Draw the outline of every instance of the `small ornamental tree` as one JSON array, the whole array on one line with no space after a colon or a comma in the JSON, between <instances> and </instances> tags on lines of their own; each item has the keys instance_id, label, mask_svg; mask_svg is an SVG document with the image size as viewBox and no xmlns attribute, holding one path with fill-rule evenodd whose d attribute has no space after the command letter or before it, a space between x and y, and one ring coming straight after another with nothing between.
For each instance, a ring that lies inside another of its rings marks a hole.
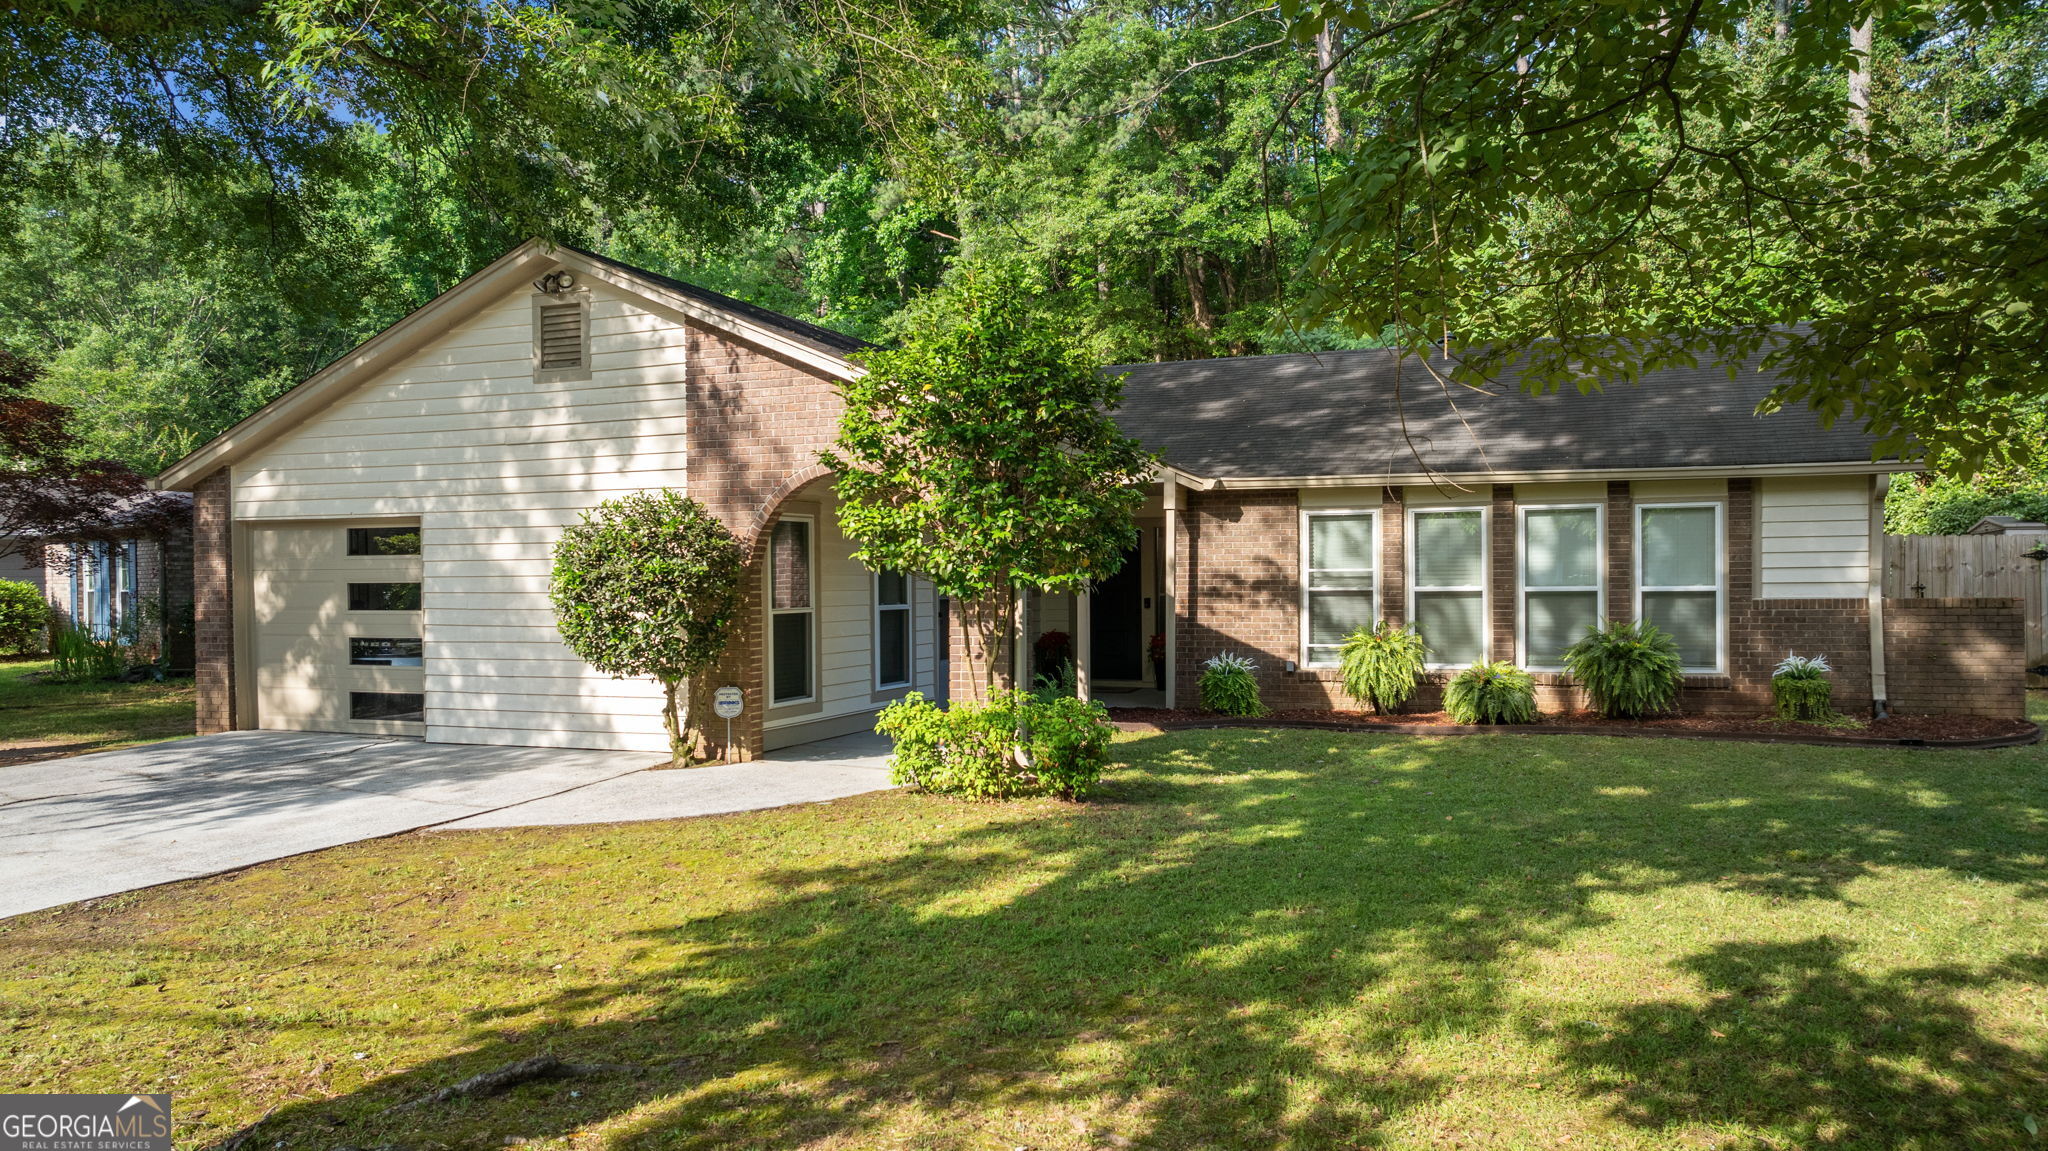
<instances>
[{"instance_id":1,"label":"small ornamental tree","mask_svg":"<svg viewBox=\"0 0 2048 1151\"><path fill-rule=\"evenodd\" d=\"M836 446L822 457L837 474L841 526L859 545L858 557L870 568L919 572L959 606L967 631L969 665L983 683L995 688L1005 671L1004 638L1014 635L1020 589L1071 593L1114 573L1137 537L1134 521L1154 459L1114 425L1109 414L1121 403L1121 381L1102 374L1066 332L1048 318L1025 271L1002 265L967 268L951 285L918 301L908 312L900 346L866 352L863 376L842 386L845 409Z\"/></svg>"},{"instance_id":2,"label":"small ornamental tree","mask_svg":"<svg viewBox=\"0 0 2048 1151\"><path fill-rule=\"evenodd\" d=\"M558 628L569 647L592 666L617 678L651 676L664 687L663 719L674 763L688 763L699 757L704 743L691 717L680 714L680 689L685 680L708 669L723 654L740 600L743 549L729 530L696 501L667 490L639 493L604 502L566 530L555 548L551 590Z\"/></svg>"}]
</instances>

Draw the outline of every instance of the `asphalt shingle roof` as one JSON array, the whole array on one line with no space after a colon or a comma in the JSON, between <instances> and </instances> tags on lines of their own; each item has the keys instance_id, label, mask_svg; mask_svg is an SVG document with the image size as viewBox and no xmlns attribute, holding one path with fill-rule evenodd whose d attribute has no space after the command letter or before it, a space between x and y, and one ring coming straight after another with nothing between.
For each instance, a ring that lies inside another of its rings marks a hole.
<instances>
[{"instance_id":1,"label":"asphalt shingle roof","mask_svg":"<svg viewBox=\"0 0 2048 1151\"><path fill-rule=\"evenodd\" d=\"M1118 425L1174 466L1198 477L1288 477L1511 473L1870 462L1875 438L1846 419L1825 430L1803 406L1758 418L1754 407L1772 388L1775 378L1750 365L1731 380L1725 368L1712 363L1645 374L1641 383L1583 396L1573 389L1540 397L1523 393L1508 375L1486 393L1440 384L1417 360L1400 361L1392 350L1369 350L1120 365L1105 370L1126 374Z\"/></svg>"}]
</instances>

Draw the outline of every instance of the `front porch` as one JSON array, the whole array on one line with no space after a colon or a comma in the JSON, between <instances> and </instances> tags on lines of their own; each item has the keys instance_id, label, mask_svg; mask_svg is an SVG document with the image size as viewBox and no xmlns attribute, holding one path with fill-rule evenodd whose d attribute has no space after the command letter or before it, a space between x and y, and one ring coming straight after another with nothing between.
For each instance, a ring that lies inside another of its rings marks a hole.
<instances>
[{"instance_id":1,"label":"front porch","mask_svg":"<svg viewBox=\"0 0 2048 1151\"><path fill-rule=\"evenodd\" d=\"M1119 570L1086 592L1054 594L1027 593L1020 618L1017 679L1024 686L1071 680L1078 695L1112 708L1167 707L1175 695L1175 625L1174 596L1178 502L1176 485L1170 475L1157 486L1137 519L1138 539Z\"/></svg>"}]
</instances>

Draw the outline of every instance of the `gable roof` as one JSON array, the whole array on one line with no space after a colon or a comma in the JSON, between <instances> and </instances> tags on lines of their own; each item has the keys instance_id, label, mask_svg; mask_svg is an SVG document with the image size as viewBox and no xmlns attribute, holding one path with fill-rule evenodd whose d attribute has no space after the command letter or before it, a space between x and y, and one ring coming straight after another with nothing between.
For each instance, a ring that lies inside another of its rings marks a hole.
<instances>
[{"instance_id":1,"label":"gable roof","mask_svg":"<svg viewBox=\"0 0 2048 1151\"><path fill-rule=\"evenodd\" d=\"M283 435L378 372L389 370L454 326L548 272L561 267L634 296L650 308L693 321L762 348L834 378L853 379L860 371L846 357L866 346L865 342L705 289L570 247L527 241L343 355L175 463L156 478L156 487L186 490L222 466L233 463Z\"/></svg>"},{"instance_id":2,"label":"gable roof","mask_svg":"<svg viewBox=\"0 0 2048 1151\"><path fill-rule=\"evenodd\" d=\"M567 245L561 245L555 250L572 252L593 263L652 284L657 284L706 306L817 345L847 353L857 352L872 346L868 341L841 333L708 289Z\"/></svg>"},{"instance_id":3,"label":"gable roof","mask_svg":"<svg viewBox=\"0 0 2048 1151\"><path fill-rule=\"evenodd\" d=\"M1583 396L1571 389L1543 396L1522 393L1512 372L1484 391L1442 384L1419 362L1388 349L1122 365L1105 370L1124 374L1124 403L1115 421L1178 472L1234 487L1283 480L1413 483L1445 478L1504 481L1664 471L1872 473L1915 469L1895 461L1873 462L1875 437L1844 421L1827 429L1803 406L1760 417L1753 411L1778 379L1748 363L1731 380L1725 368L1712 364L1644 373L1641 383ZM1447 373L1448 362L1436 359L1430 366Z\"/></svg>"}]
</instances>

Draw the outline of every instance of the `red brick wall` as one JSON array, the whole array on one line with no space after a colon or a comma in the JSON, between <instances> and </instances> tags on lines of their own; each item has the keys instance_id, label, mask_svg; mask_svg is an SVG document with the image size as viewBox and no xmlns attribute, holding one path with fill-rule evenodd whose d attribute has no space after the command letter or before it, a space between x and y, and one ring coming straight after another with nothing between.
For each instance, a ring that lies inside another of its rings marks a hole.
<instances>
[{"instance_id":1,"label":"red brick wall","mask_svg":"<svg viewBox=\"0 0 2048 1151\"><path fill-rule=\"evenodd\" d=\"M1607 616L1610 621L1627 621L1633 617L1633 588L1634 501L1630 484L1624 480L1607 484L1605 519L1607 541Z\"/></svg>"},{"instance_id":2,"label":"red brick wall","mask_svg":"<svg viewBox=\"0 0 2048 1151\"><path fill-rule=\"evenodd\" d=\"M1196 706L1201 662L1228 650L1254 659L1264 701L1273 708L1322 708L1338 706L1337 669L1285 671L1286 662L1297 659L1300 647L1299 506L1294 492L1192 492L1181 522L1177 683L1181 706Z\"/></svg>"},{"instance_id":3,"label":"red brick wall","mask_svg":"<svg viewBox=\"0 0 2048 1151\"><path fill-rule=\"evenodd\" d=\"M198 482L193 491L192 574L194 617L194 664L197 699L197 732L205 734L234 730L237 724L234 670L234 610L233 606L231 492L228 470L224 468Z\"/></svg>"},{"instance_id":4,"label":"red brick wall","mask_svg":"<svg viewBox=\"0 0 2048 1151\"><path fill-rule=\"evenodd\" d=\"M744 598L731 644L717 668L695 678L691 713L707 718L700 730L714 756L723 753L724 724L710 721L710 694L723 683L739 684L747 694L746 710L732 726L735 759L755 759L762 752L762 715L766 705L763 573L767 534L785 501L810 483L827 475L817 456L836 439L842 404L834 381L772 353L691 323L687 330L688 493L719 517L750 550Z\"/></svg>"},{"instance_id":5,"label":"red brick wall","mask_svg":"<svg viewBox=\"0 0 2048 1151\"><path fill-rule=\"evenodd\" d=\"M1492 486L1488 548L1489 552L1490 645L1492 660L1515 662L1517 655L1517 552L1515 544L1518 527L1513 485L1497 484Z\"/></svg>"},{"instance_id":6,"label":"red brick wall","mask_svg":"<svg viewBox=\"0 0 2048 1151\"><path fill-rule=\"evenodd\" d=\"M1276 708L1350 707L1334 669L1283 670L1299 653L1299 513L1292 492L1193 492L1181 521L1181 568L1175 579L1181 614L1178 660L1179 706L1196 706L1200 662L1222 651L1237 651L1256 660L1266 702ZM1687 712L1756 714L1770 707L1770 669L1787 654L1826 655L1834 667L1836 707L1848 714L1863 713L1871 698L1868 601L1861 599L1756 600L1754 483L1736 478L1727 487L1729 646L1726 675L1689 677L1679 704ZM2018 609L2004 601L1921 601L1909 601L1902 619L1888 619L1888 631L1901 634L1888 659L1893 710L2021 714L2024 706ZM1492 495L1492 627L1495 650L1506 659L1514 650L1515 519L1512 489L1496 485ZM1628 484L1615 483L1608 489L1609 617L1627 620L1633 611L1633 498ZM1387 618L1402 618L1403 575L1401 493L1390 488L1382 501L1382 591ZM1583 695L1561 675L1539 674L1539 703L1547 710L1586 706ZM1420 710L1436 706L1437 687L1425 683L1411 704Z\"/></svg>"},{"instance_id":7,"label":"red brick wall","mask_svg":"<svg viewBox=\"0 0 2048 1151\"><path fill-rule=\"evenodd\" d=\"M1997 598L1885 599L1884 604L1887 684L1890 707L1895 713L1951 713L2017 718L2025 716L2024 623L2020 600Z\"/></svg>"}]
</instances>

